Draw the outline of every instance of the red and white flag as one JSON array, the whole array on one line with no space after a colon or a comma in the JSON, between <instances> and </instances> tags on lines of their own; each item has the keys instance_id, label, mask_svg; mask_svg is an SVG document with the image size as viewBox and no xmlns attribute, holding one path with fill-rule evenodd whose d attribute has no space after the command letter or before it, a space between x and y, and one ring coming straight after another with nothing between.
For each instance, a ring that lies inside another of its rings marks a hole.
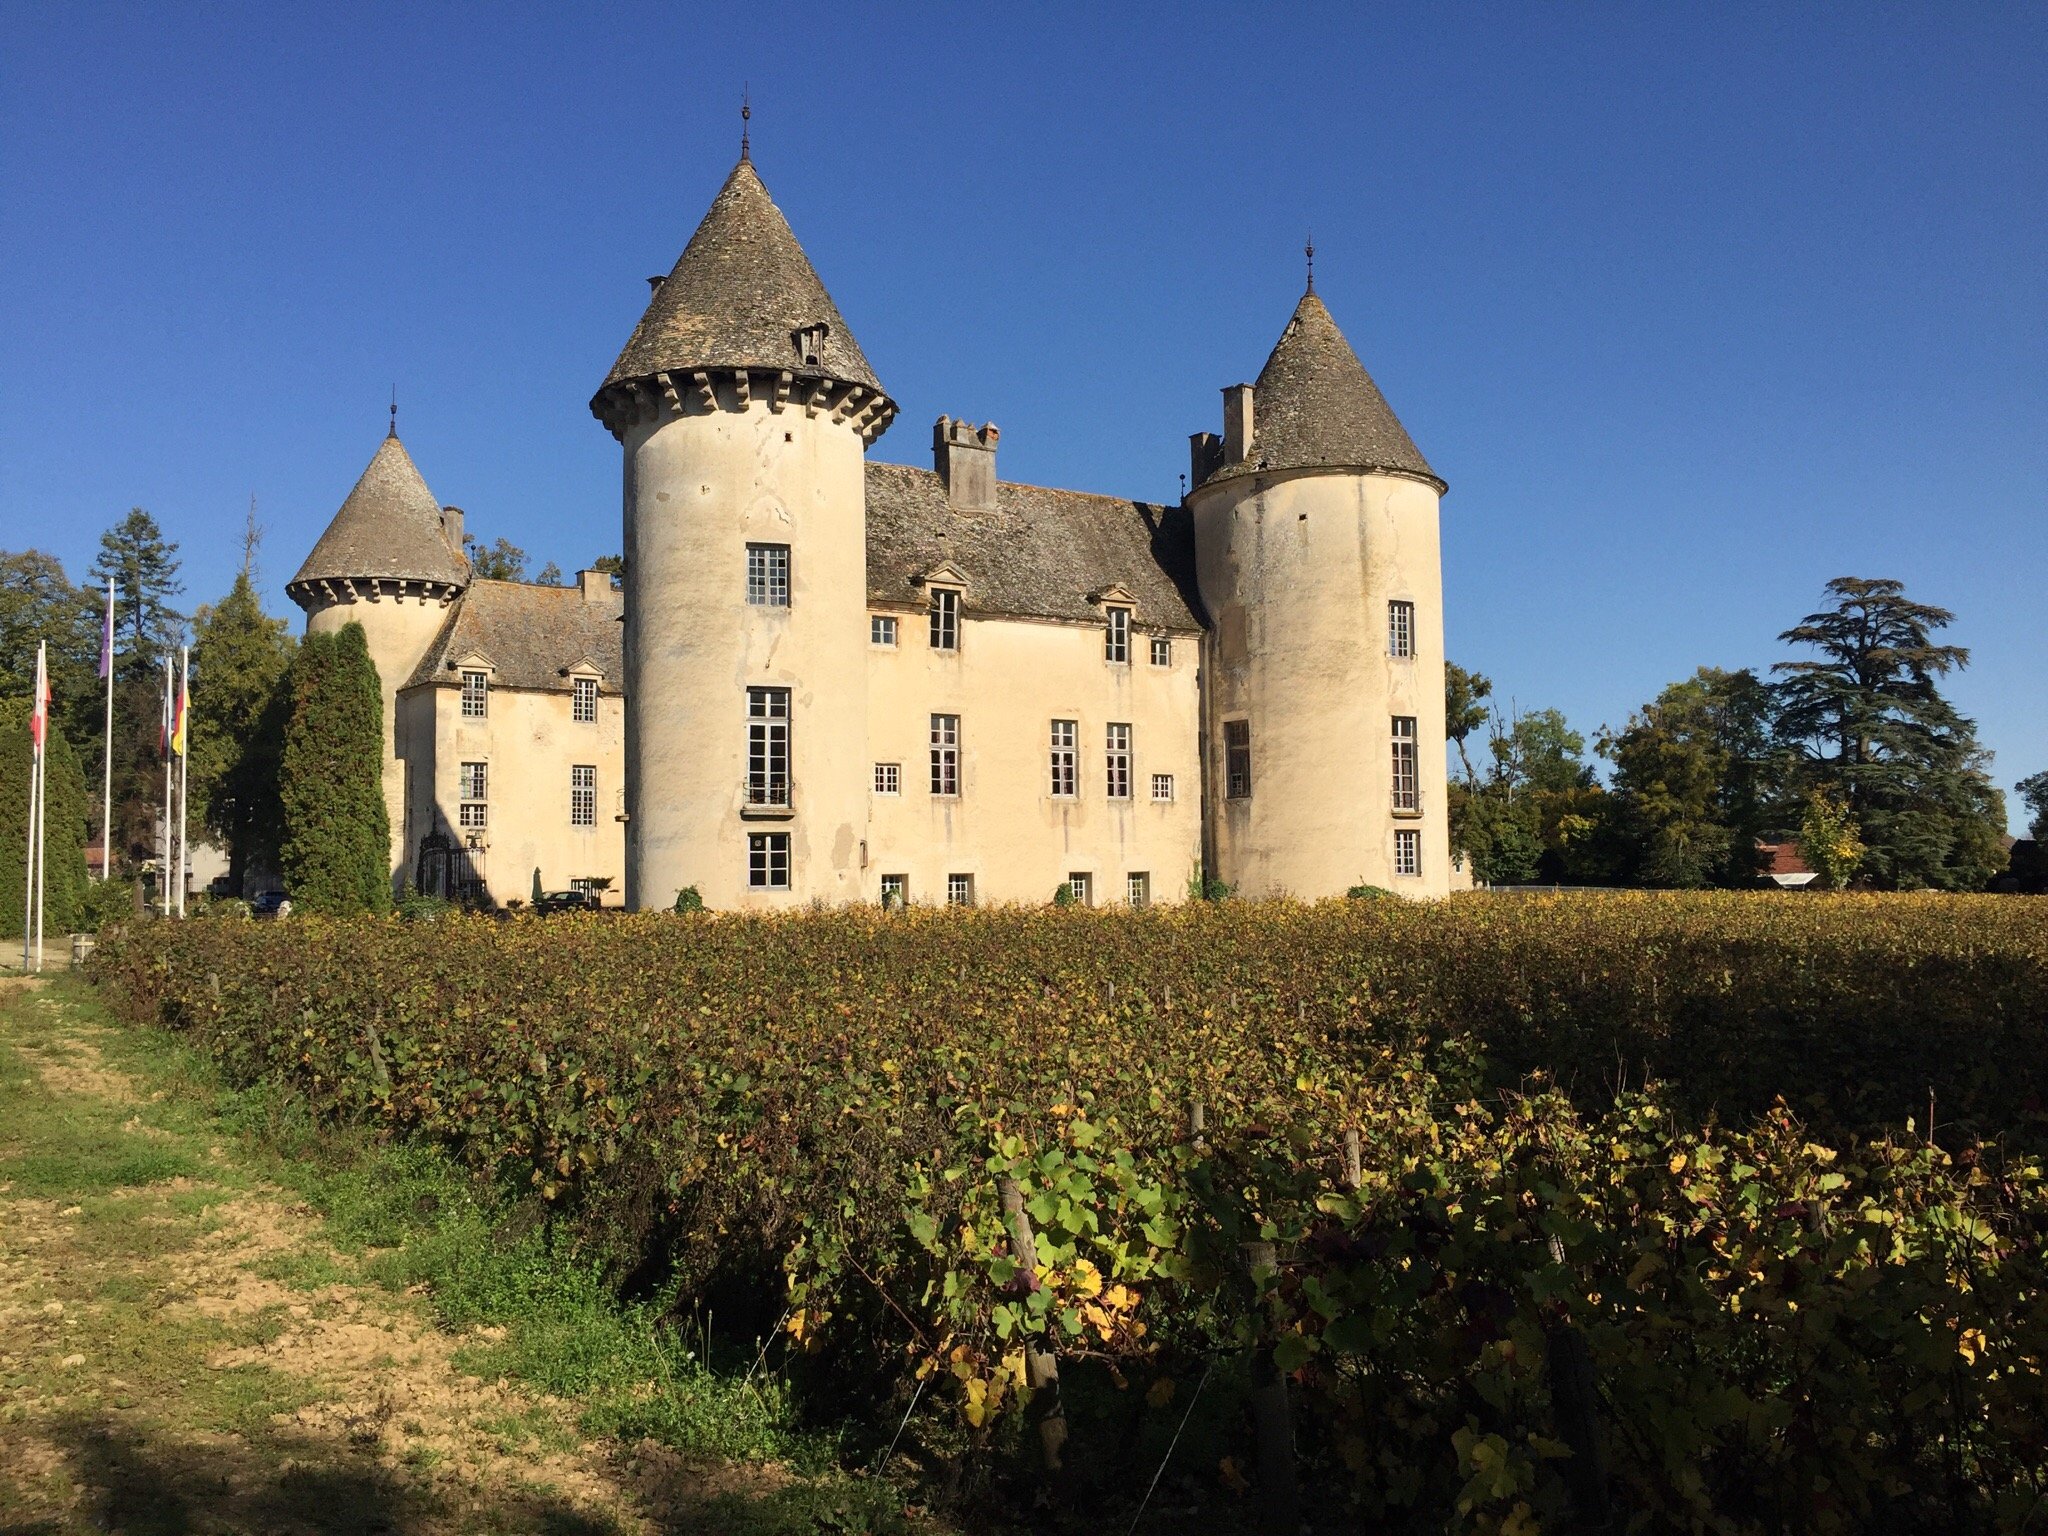
<instances>
[{"instance_id":1,"label":"red and white flag","mask_svg":"<svg viewBox=\"0 0 2048 1536\"><path fill-rule=\"evenodd\" d=\"M33 711L31 718L31 733L35 752L39 757L43 752L47 734L50 694L46 663L46 643L39 643L38 649Z\"/></svg>"}]
</instances>

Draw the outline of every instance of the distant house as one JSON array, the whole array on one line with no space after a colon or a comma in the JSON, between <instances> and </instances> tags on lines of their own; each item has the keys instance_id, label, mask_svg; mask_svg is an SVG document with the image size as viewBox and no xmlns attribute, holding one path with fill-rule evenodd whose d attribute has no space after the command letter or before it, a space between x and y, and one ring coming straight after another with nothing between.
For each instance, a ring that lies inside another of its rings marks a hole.
<instances>
[{"instance_id":1,"label":"distant house","mask_svg":"<svg viewBox=\"0 0 2048 1536\"><path fill-rule=\"evenodd\" d=\"M1817 879L1817 873L1807 865L1796 842L1790 839L1778 841L1759 839L1758 848L1763 857L1763 875L1778 887L1792 889L1808 887Z\"/></svg>"}]
</instances>

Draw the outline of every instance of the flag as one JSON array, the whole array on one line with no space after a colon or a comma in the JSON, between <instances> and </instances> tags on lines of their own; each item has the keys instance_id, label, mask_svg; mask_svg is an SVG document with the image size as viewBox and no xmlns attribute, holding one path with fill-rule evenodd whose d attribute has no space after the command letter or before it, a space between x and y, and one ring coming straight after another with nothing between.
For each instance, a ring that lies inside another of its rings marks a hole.
<instances>
[{"instance_id":1,"label":"flag","mask_svg":"<svg viewBox=\"0 0 2048 1536\"><path fill-rule=\"evenodd\" d=\"M97 675L101 680L110 678L113 666L115 603L115 590L113 578L109 578L107 592L107 603L104 616Z\"/></svg>"},{"instance_id":2,"label":"flag","mask_svg":"<svg viewBox=\"0 0 2048 1536\"><path fill-rule=\"evenodd\" d=\"M176 701L175 712L170 738L170 750L181 758L187 751L187 716L189 699L186 687L181 684Z\"/></svg>"},{"instance_id":3,"label":"flag","mask_svg":"<svg viewBox=\"0 0 2048 1536\"><path fill-rule=\"evenodd\" d=\"M163 696L160 723L160 755L167 758L171 755L173 700L173 687L171 662L166 656L165 667L165 688Z\"/></svg>"},{"instance_id":4,"label":"flag","mask_svg":"<svg viewBox=\"0 0 2048 1536\"><path fill-rule=\"evenodd\" d=\"M47 732L48 716L51 697L47 674L44 645L39 644L31 721L31 734L35 752L39 757L43 751Z\"/></svg>"}]
</instances>

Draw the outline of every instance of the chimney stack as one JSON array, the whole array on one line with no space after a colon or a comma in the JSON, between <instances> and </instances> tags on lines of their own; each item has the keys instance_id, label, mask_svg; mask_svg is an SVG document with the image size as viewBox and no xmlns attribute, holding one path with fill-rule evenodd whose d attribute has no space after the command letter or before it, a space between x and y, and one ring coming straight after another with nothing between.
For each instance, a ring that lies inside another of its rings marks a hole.
<instances>
[{"instance_id":1,"label":"chimney stack","mask_svg":"<svg viewBox=\"0 0 2048 1536\"><path fill-rule=\"evenodd\" d=\"M1228 464L1242 463L1248 456L1254 439L1254 386L1247 384L1236 384L1223 389L1224 402L1223 461Z\"/></svg>"},{"instance_id":2,"label":"chimney stack","mask_svg":"<svg viewBox=\"0 0 2048 1536\"><path fill-rule=\"evenodd\" d=\"M646 280L650 289L650 298L660 290L666 280L666 274L650 275Z\"/></svg>"},{"instance_id":3,"label":"chimney stack","mask_svg":"<svg viewBox=\"0 0 2048 1536\"><path fill-rule=\"evenodd\" d=\"M1224 464L1222 439L1214 432L1199 432L1190 435L1190 465L1189 488L1199 487Z\"/></svg>"},{"instance_id":4,"label":"chimney stack","mask_svg":"<svg viewBox=\"0 0 2048 1536\"><path fill-rule=\"evenodd\" d=\"M464 516L461 508L451 505L442 507L442 522L444 533L452 550L459 556L466 558Z\"/></svg>"},{"instance_id":5,"label":"chimney stack","mask_svg":"<svg viewBox=\"0 0 2048 1536\"><path fill-rule=\"evenodd\" d=\"M612 579L608 572L592 569L584 569L577 572L577 582L581 599L585 604L597 602L601 599L608 600L612 595Z\"/></svg>"},{"instance_id":6,"label":"chimney stack","mask_svg":"<svg viewBox=\"0 0 2048 1536\"><path fill-rule=\"evenodd\" d=\"M949 504L958 509L988 509L996 505L996 450L1000 434L993 422L977 429L965 421L942 416L935 423L933 440L935 469L946 486Z\"/></svg>"}]
</instances>

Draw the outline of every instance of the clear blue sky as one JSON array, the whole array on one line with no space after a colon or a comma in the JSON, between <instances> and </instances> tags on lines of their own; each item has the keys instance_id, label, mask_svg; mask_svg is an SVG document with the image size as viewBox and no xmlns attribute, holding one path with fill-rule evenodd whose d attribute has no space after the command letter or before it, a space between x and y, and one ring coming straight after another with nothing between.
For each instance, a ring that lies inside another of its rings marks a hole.
<instances>
[{"instance_id":1,"label":"clear blue sky","mask_svg":"<svg viewBox=\"0 0 2048 1536\"><path fill-rule=\"evenodd\" d=\"M1832 575L1900 576L1915 596L1953 608L1975 662L1952 690L1995 750L2001 785L2048 765L2048 11L2037 5L1157 7L593 6L58 6L0 5L0 546L48 546L81 574L102 528L139 503L184 547L189 604L225 590L252 491L266 529L263 581L272 602L375 448L396 380L402 433L438 497L468 509L471 528L572 568L620 545L618 452L585 403L735 158L741 81L752 83L756 161L903 414L877 455L919 463L941 411L1000 423L1004 477L1171 500L1191 431L1218 426L1221 386L1254 376L1300 293L1303 232L1314 229L1319 290L1450 490L1442 511L1449 652L1527 708L1556 704L1589 736L1697 665L1765 666Z\"/></svg>"}]
</instances>

